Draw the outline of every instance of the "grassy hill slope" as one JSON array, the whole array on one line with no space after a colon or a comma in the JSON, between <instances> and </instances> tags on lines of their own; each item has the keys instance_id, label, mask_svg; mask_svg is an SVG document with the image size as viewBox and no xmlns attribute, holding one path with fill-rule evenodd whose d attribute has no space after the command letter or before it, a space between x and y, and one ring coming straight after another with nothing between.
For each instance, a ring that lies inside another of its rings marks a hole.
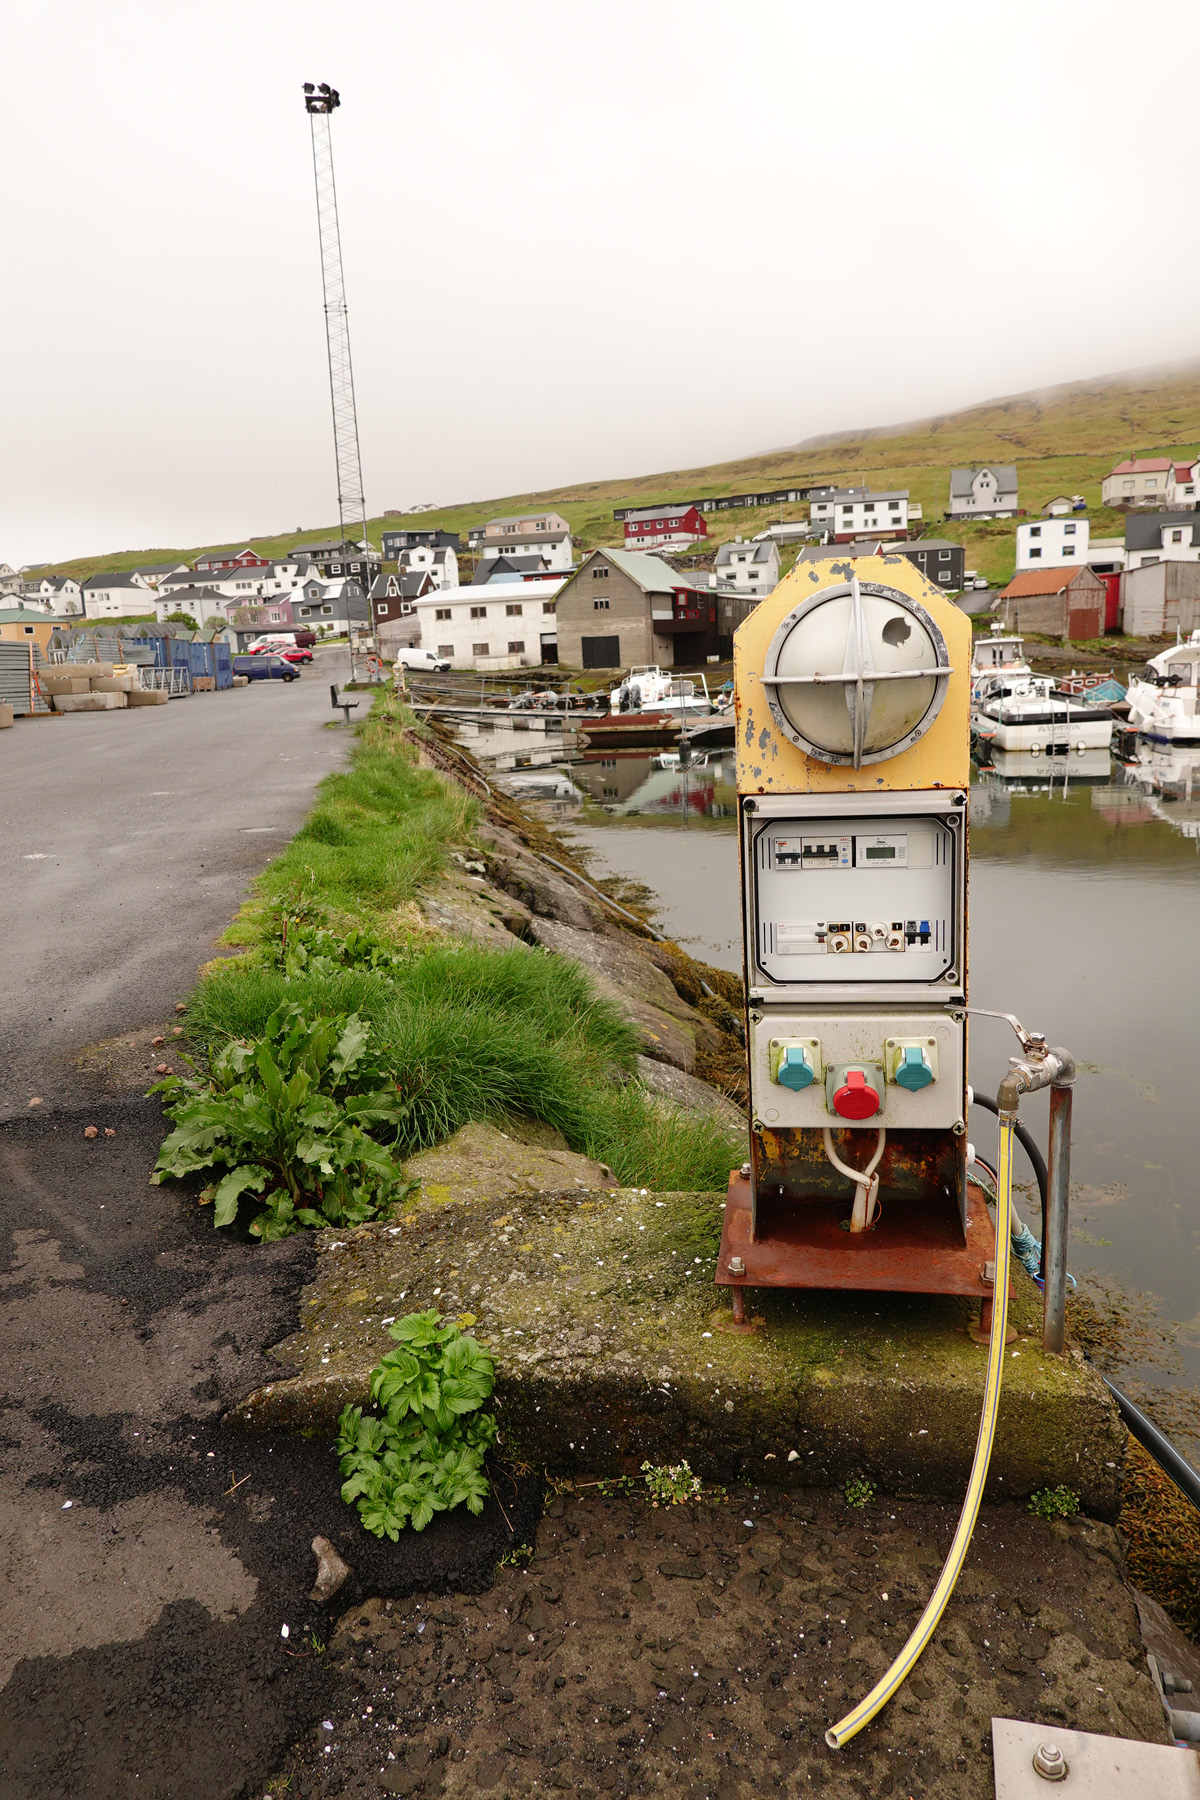
<instances>
[{"instance_id":1,"label":"grassy hill slope","mask_svg":"<svg viewBox=\"0 0 1200 1800\"><path fill-rule=\"evenodd\" d=\"M1058 492L1081 493L1088 499L1093 536L1120 534L1122 516L1100 509L1100 484L1113 462L1127 455L1195 455L1200 445L1200 363L1176 369L1137 371L994 400L964 410L904 425L854 430L718 465L609 479L440 508L410 522L462 531L494 515L550 506L566 517L584 550L622 540L611 513L614 506L716 495L825 477L838 484L906 488L923 509L926 534L951 536L968 545L968 562L994 582L1007 579L1015 563L1013 522L948 526L943 521L950 467L983 461L1016 462L1022 505L1033 515ZM177 556L190 561L214 544L183 550L143 550L52 565L52 571L82 576ZM781 515L773 507L709 515L710 544L716 545L737 534L749 536ZM265 556L330 537L336 524L299 534L292 532L248 540ZM783 508L783 518L804 517L806 507ZM371 538L378 544L383 518L370 521Z\"/></svg>"}]
</instances>

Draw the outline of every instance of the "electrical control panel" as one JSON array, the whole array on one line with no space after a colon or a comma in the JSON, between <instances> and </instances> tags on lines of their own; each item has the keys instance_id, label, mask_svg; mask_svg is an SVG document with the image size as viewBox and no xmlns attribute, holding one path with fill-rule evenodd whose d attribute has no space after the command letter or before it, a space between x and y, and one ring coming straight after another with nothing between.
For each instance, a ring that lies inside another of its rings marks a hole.
<instances>
[{"instance_id":1,"label":"electrical control panel","mask_svg":"<svg viewBox=\"0 0 1200 1800\"><path fill-rule=\"evenodd\" d=\"M754 1116L773 1131L804 1127L962 1130L965 1107L965 1024L943 1012L845 1011L821 1015L772 1009L751 1022L750 1069ZM848 1092L874 1102L848 1106L842 1097ZM812 1071L807 1081L797 1080L796 1071Z\"/></svg>"},{"instance_id":2,"label":"electrical control panel","mask_svg":"<svg viewBox=\"0 0 1200 1800\"><path fill-rule=\"evenodd\" d=\"M792 802L771 796L743 815L747 958L752 988L763 1001L863 990L863 998L902 997L912 1002L914 989L936 988L941 996L961 984L964 890L965 795L880 796L856 815L846 810L822 812L810 799L802 814Z\"/></svg>"}]
</instances>

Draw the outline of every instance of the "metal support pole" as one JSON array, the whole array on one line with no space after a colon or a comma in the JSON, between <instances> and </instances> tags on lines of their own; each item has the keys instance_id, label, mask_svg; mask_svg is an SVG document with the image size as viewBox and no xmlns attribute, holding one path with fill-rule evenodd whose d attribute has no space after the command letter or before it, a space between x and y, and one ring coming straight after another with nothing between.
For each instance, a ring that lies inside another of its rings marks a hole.
<instances>
[{"instance_id":1,"label":"metal support pole","mask_svg":"<svg viewBox=\"0 0 1200 1800\"><path fill-rule=\"evenodd\" d=\"M1066 1273L1069 1209L1070 1147L1073 1089L1069 1083L1054 1082L1050 1092L1048 1176L1046 1229L1043 1250L1044 1300L1043 1346L1047 1354L1063 1355L1066 1343Z\"/></svg>"}]
</instances>

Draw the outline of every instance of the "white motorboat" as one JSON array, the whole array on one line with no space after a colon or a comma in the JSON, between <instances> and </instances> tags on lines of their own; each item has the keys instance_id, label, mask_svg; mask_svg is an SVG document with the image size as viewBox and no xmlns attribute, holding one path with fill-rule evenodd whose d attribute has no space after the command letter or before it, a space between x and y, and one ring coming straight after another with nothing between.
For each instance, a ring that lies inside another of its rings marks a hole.
<instances>
[{"instance_id":1,"label":"white motorboat","mask_svg":"<svg viewBox=\"0 0 1200 1800\"><path fill-rule=\"evenodd\" d=\"M674 714L681 719L711 716L716 709L708 693L706 679L702 674L699 679L702 692L698 693L695 680L676 678L656 666L633 667L619 686L610 692L610 710L612 714L646 711Z\"/></svg>"},{"instance_id":2,"label":"white motorboat","mask_svg":"<svg viewBox=\"0 0 1200 1800\"><path fill-rule=\"evenodd\" d=\"M1200 631L1193 631L1189 639L1151 658L1141 675L1131 680L1127 691L1128 727L1159 744L1200 744L1200 718L1197 707L1198 687L1200 683Z\"/></svg>"},{"instance_id":3,"label":"white motorboat","mask_svg":"<svg viewBox=\"0 0 1200 1800\"><path fill-rule=\"evenodd\" d=\"M1000 693L980 703L973 711L972 720L979 740L1004 750L1032 752L1036 755L1058 755L1110 748L1114 726L1112 715L1106 710L1048 693Z\"/></svg>"},{"instance_id":4,"label":"white motorboat","mask_svg":"<svg viewBox=\"0 0 1200 1800\"><path fill-rule=\"evenodd\" d=\"M973 700L982 698L985 686L996 678L1015 684L1032 676L1032 670L1025 656L1023 640L1018 636L1000 636L994 628L991 636L975 639L972 652L971 673Z\"/></svg>"}]
</instances>

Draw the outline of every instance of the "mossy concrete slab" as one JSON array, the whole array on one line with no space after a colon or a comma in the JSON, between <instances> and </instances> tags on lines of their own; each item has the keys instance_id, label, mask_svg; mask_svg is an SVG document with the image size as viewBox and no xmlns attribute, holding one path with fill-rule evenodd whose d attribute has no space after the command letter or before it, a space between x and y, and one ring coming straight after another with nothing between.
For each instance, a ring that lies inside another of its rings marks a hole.
<instances>
[{"instance_id":1,"label":"mossy concrete slab","mask_svg":"<svg viewBox=\"0 0 1200 1800\"><path fill-rule=\"evenodd\" d=\"M254 1392L229 1417L245 1426L330 1433L345 1403L367 1403L369 1370L390 1345L386 1327L392 1317L431 1305L471 1326L497 1359L496 1408L508 1457L555 1473L602 1476L686 1457L703 1477L826 1485L865 1475L889 1492L951 1499L962 1495L974 1451L986 1357L966 1333L972 1305L953 1298L756 1291L750 1306L763 1320L754 1336L730 1335L728 1302L712 1285L724 1201L720 1195L575 1190L513 1199L424 1199L398 1222L319 1234L318 1278L303 1300L303 1327L274 1353L300 1373ZM1043 1358L1040 1347L1040 1296L1021 1271L1012 1316L1021 1335L1006 1354L1004 1387L988 1497L1016 1499L1044 1486L1066 1485L1096 1517L1116 1517L1125 1434L1106 1390L1081 1357Z\"/></svg>"},{"instance_id":2,"label":"mossy concrete slab","mask_svg":"<svg viewBox=\"0 0 1200 1800\"><path fill-rule=\"evenodd\" d=\"M557 1132L531 1121L532 1132L516 1137L489 1125L476 1123L462 1128L450 1141L407 1161L406 1175L419 1181L422 1200L438 1204L454 1199L470 1203L561 1191L571 1187L585 1191L616 1183L608 1166L571 1151ZM531 1134L543 1141L527 1141Z\"/></svg>"}]
</instances>

